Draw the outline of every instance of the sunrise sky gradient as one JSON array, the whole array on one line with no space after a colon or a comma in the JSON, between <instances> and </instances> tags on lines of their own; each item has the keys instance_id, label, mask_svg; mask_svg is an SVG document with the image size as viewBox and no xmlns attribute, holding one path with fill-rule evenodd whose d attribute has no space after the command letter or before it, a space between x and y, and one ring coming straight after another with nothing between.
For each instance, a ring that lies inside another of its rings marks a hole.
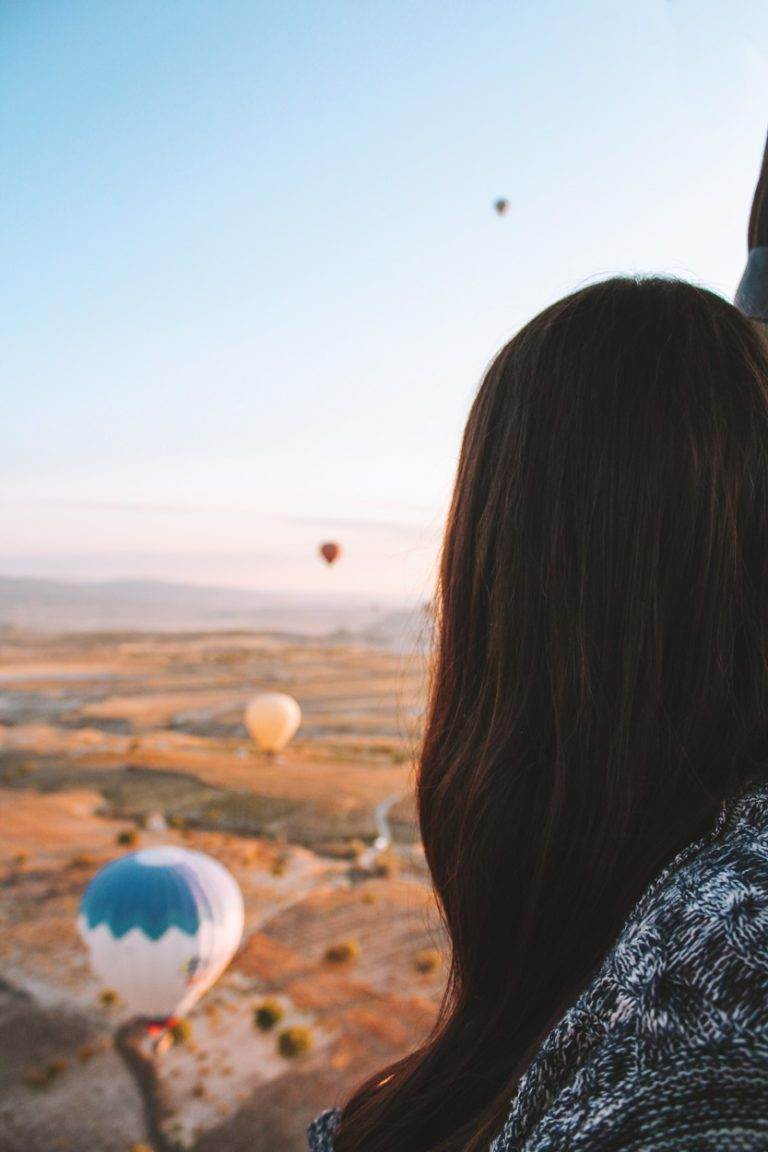
<instances>
[{"instance_id":1,"label":"sunrise sky gradient","mask_svg":"<svg viewBox=\"0 0 768 1152\"><path fill-rule=\"evenodd\" d=\"M641 4L415 0L407 3L223 0L184 3L11 0L0 7L0 305L3 314L4 448L0 462L0 574L87 579L145 577L321 594L324 590L405 599L428 593L467 407L489 358L523 321L558 296L590 279L621 271L666 271L700 281L731 298L744 261L747 214L768 119L768 6L762 3L650 0ZM327 536L344 541L345 558L331 570L319 563L315 546ZM510 198L506 218L491 210L497 195Z\"/></svg>"}]
</instances>

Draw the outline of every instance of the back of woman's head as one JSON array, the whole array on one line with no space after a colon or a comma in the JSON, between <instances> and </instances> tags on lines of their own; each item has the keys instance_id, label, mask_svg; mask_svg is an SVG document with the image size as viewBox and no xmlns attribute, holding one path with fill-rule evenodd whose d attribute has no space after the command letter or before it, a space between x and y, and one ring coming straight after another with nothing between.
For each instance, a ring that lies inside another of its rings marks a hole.
<instances>
[{"instance_id":1,"label":"back of woman's head","mask_svg":"<svg viewBox=\"0 0 768 1152\"><path fill-rule=\"evenodd\" d=\"M759 336L737 310L710 292L674 280L614 279L579 291L538 315L501 351L486 375L468 419L443 551L437 602L437 648L418 784L419 812L425 851L452 945L451 975L438 1026L420 1049L365 1084L346 1106L337 1152L485 1149L531 1052L599 963L642 890L662 865L709 822L723 799L749 779L768 775L768 364Z\"/></svg>"}]
</instances>

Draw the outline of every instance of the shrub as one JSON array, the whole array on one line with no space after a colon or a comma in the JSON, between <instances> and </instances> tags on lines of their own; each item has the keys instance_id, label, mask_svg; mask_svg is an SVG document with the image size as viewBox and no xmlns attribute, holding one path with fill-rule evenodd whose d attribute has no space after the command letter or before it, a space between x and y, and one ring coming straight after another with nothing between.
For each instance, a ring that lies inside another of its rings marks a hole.
<instances>
[{"instance_id":1,"label":"shrub","mask_svg":"<svg viewBox=\"0 0 768 1152\"><path fill-rule=\"evenodd\" d=\"M103 1006L108 1008L116 1004L118 1000L118 994L112 989L104 989L100 995L100 1000Z\"/></svg>"},{"instance_id":2,"label":"shrub","mask_svg":"<svg viewBox=\"0 0 768 1152\"><path fill-rule=\"evenodd\" d=\"M348 939L329 946L326 950L324 957L325 961L336 964L349 962L359 957L360 953L360 946L357 940L352 939Z\"/></svg>"},{"instance_id":3,"label":"shrub","mask_svg":"<svg viewBox=\"0 0 768 1152\"><path fill-rule=\"evenodd\" d=\"M313 1037L311 1032L307 1027L293 1026L281 1031L278 1037L278 1049L281 1055L286 1058L291 1058L303 1055L310 1051L313 1046Z\"/></svg>"},{"instance_id":4,"label":"shrub","mask_svg":"<svg viewBox=\"0 0 768 1152\"><path fill-rule=\"evenodd\" d=\"M27 863L29 858L28 853L24 852L18 852L13 856L12 861L13 865L19 867L23 866Z\"/></svg>"},{"instance_id":5,"label":"shrub","mask_svg":"<svg viewBox=\"0 0 768 1152\"><path fill-rule=\"evenodd\" d=\"M189 1042L192 1034L192 1029L188 1020L183 1018L174 1021L170 1026L168 1030L174 1044L184 1044Z\"/></svg>"},{"instance_id":6,"label":"shrub","mask_svg":"<svg viewBox=\"0 0 768 1152\"><path fill-rule=\"evenodd\" d=\"M265 1000L254 1009L254 1024L262 1031L270 1031L283 1017L283 1010L280 1004L274 1000Z\"/></svg>"},{"instance_id":7,"label":"shrub","mask_svg":"<svg viewBox=\"0 0 768 1152\"><path fill-rule=\"evenodd\" d=\"M284 854L280 854L273 859L270 870L273 876L281 876L285 874L288 862L288 857Z\"/></svg>"},{"instance_id":8,"label":"shrub","mask_svg":"<svg viewBox=\"0 0 768 1152\"><path fill-rule=\"evenodd\" d=\"M374 892L368 891L364 891L361 896L361 901L366 904L374 904L376 901L376 896Z\"/></svg>"},{"instance_id":9,"label":"shrub","mask_svg":"<svg viewBox=\"0 0 768 1152\"><path fill-rule=\"evenodd\" d=\"M441 957L440 952L436 949L424 949L416 953L414 960L414 967L418 973L425 974L435 971L441 964Z\"/></svg>"},{"instance_id":10,"label":"shrub","mask_svg":"<svg viewBox=\"0 0 768 1152\"><path fill-rule=\"evenodd\" d=\"M371 871L374 876L384 878L391 878L397 875L398 867L397 859L391 853L381 853L375 860Z\"/></svg>"},{"instance_id":11,"label":"shrub","mask_svg":"<svg viewBox=\"0 0 768 1152\"><path fill-rule=\"evenodd\" d=\"M194 1086L192 1090L192 1096L196 1098L202 1098L205 1094L205 1085L201 1082L197 1082Z\"/></svg>"},{"instance_id":12,"label":"shrub","mask_svg":"<svg viewBox=\"0 0 768 1152\"><path fill-rule=\"evenodd\" d=\"M134 846L138 841L138 835L136 830L132 828L122 830L117 834L116 841L118 845L127 847Z\"/></svg>"},{"instance_id":13,"label":"shrub","mask_svg":"<svg viewBox=\"0 0 768 1152\"><path fill-rule=\"evenodd\" d=\"M50 1076L47 1067L41 1066L30 1066L24 1070L23 1076L23 1080L26 1085L33 1088L42 1088L47 1086L50 1082Z\"/></svg>"},{"instance_id":14,"label":"shrub","mask_svg":"<svg viewBox=\"0 0 768 1152\"><path fill-rule=\"evenodd\" d=\"M85 869L94 867L96 862L93 857L85 853L81 853L74 855L70 861L70 867L77 869Z\"/></svg>"},{"instance_id":15,"label":"shrub","mask_svg":"<svg viewBox=\"0 0 768 1152\"><path fill-rule=\"evenodd\" d=\"M67 1059L59 1058L49 1061L46 1065L30 1066L23 1072L23 1080L29 1086L35 1088L42 1088L46 1087L69 1067Z\"/></svg>"}]
</instances>

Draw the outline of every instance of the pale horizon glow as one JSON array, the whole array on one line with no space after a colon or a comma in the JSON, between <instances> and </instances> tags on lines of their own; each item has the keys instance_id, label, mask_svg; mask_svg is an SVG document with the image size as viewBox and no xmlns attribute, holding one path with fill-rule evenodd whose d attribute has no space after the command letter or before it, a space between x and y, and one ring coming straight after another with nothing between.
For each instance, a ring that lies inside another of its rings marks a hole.
<instances>
[{"instance_id":1,"label":"pale horizon glow","mask_svg":"<svg viewBox=\"0 0 768 1152\"><path fill-rule=\"evenodd\" d=\"M580 283L619 272L662 272L693 279L731 298L744 265L747 216L768 120L768 8L760 4L662 0L639 5L416 1L382 5L194 0L182 6L74 3L63 5L6 4L0 16L1 304L4 316L5 444L0 470L0 575L86 580L141 578L317 595L341 594L422 600L430 595L466 410L489 359L526 319ZM345 556L329 570L317 557L318 544L341 539ZM492 211L498 195L511 203L506 217Z\"/></svg>"}]
</instances>

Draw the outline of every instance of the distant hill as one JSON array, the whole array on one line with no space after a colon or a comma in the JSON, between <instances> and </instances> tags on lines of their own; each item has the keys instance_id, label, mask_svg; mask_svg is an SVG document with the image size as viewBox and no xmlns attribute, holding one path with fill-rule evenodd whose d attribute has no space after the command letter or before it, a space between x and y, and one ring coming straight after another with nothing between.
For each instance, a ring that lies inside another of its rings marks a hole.
<instances>
[{"instance_id":1,"label":"distant hill","mask_svg":"<svg viewBox=\"0 0 768 1152\"><path fill-rule=\"evenodd\" d=\"M419 640L424 614L419 606L409 608L339 595L313 599L305 596L220 587L209 587L144 580L125 580L94 583L0 577L0 628L47 632L237 630L274 631L313 637L351 637L374 645L408 647Z\"/></svg>"}]
</instances>

